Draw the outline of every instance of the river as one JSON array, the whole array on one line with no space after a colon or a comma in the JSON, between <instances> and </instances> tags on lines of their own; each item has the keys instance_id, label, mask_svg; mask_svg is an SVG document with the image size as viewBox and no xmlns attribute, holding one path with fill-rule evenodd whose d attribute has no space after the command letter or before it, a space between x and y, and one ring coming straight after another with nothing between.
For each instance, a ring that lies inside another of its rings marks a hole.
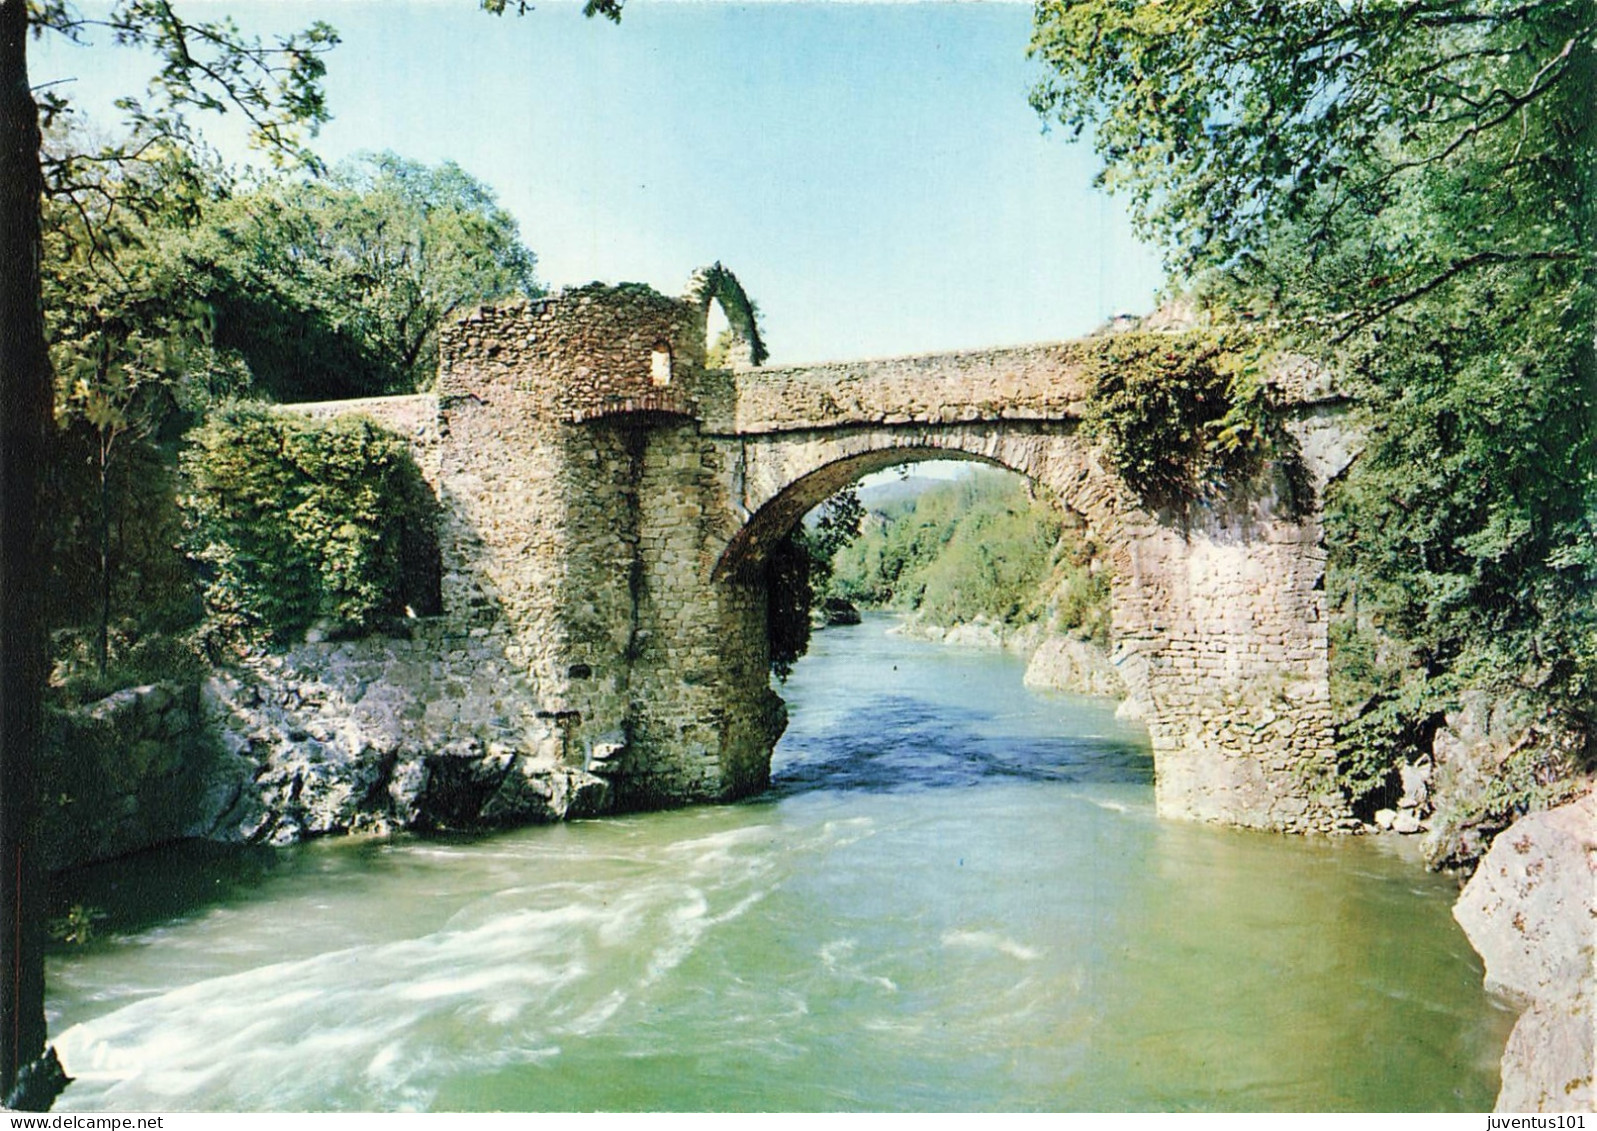
<instances>
[{"instance_id":1,"label":"river","mask_svg":"<svg viewBox=\"0 0 1597 1131\"><path fill-rule=\"evenodd\" d=\"M861 627L823 631L782 692L792 711L769 794L746 803L581 822L467 839L348 840L242 853L189 845L71 875L57 898L102 912L91 942L56 948L48 964L51 1030L74 1083L56 1110L729 1109L1490 1110L1511 1016L1484 995L1479 962L1448 913L1456 888L1387 839L1307 840L1156 820L1147 743L1103 701L1026 692L1017 658L889 635L890 618L870 616Z\"/></svg>"}]
</instances>

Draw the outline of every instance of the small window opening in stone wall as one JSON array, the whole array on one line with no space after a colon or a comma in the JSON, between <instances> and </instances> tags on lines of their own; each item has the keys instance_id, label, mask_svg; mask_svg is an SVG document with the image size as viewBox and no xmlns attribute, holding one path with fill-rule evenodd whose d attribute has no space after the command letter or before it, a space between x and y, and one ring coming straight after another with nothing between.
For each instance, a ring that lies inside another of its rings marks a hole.
<instances>
[{"instance_id":1,"label":"small window opening in stone wall","mask_svg":"<svg viewBox=\"0 0 1597 1131\"><path fill-rule=\"evenodd\" d=\"M568 677L572 679L585 680L592 677L592 668L586 664L579 663L571 665L568 669Z\"/></svg>"},{"instance_id":2,"label":"small window opening in stone wall","mask_svg":"<svg viewBox=\"0 0 1597 1131\"><path fill-rule=\"evenodd\" d=\"M664 342L657 342L653 349L651 357L651 385L658 388L670 386L672 377L672 356L670 346Z\"/></svg>"}]
</instances>

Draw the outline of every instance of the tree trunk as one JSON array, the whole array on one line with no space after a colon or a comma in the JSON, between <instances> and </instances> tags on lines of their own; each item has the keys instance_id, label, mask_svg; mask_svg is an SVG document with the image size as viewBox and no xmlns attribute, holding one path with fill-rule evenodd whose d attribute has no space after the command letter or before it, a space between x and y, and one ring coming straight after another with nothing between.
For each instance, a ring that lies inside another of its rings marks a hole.
<instances>
[{"instance_id":1,"label":"tree trunk","mask_svg":"<svg viewBox=\"0 0 1597 1131\"><path fill-rule=\"evenodd\" d=\"M110 520L109 463L110 457L110 439L102 432L99 450L99 494L98 503L99 525L100 611L97 642L98 675L103 685L107 675L109 652L109 620L111 612Z\"/></svg>"},{"instance_id":2,"label":"tree trunk","mask_svg":"<svg viewBox=\"0 0 1597 1131\"><path fill-rule=\"evenodd\" d=\"M41 612L45 570L39 526L43 473L51 424L52 386L42 320L40 281L40 137L37 108L29 88L26 53L28 27L27 0L0 0L0 1096L10 1093L22 1069L43 1055L46 1033L44 1010L42 875L36 852L37 768L46 650Z\"/></svg>"}]
</instances>

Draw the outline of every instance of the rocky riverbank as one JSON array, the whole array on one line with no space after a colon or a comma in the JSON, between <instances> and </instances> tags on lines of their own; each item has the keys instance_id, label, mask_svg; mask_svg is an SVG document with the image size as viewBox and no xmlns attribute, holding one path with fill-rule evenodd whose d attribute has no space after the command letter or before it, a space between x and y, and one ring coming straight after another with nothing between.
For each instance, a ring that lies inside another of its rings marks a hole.
<instances>
[{"instance_id":1,"label":"rocky riverbank","mask_svg":"<svg viewBox=\"0 0 1597 1131\"><path fill-rule=\"evenodd\" d=\"M224 842L287 844L304 838L342 833L485 828L552 821L603 811L609 798L604 779L568 762L556 721L527 714L503 640L491 632L457 634L441 622L415 621L400 635L305 643L282 654L258 655L209 679L203 687L161 684L125 689L90 706L53 714L43 771L45 858L52 871L104 860L181 838L201 838Z\"/></svg>"},{"instance_id":2,"label":"rocky riverbank","mask_svg":"<svg viewBox=\"0 0 1597 1131\"><path fill-rule=\"evenodd\" d=\"M1527 815L1499 834L1455 905L1454 915L1485 962L1485 986L1510 1000L1522 1010L1503 1054L1497 1112L1581 1112L1594 1110L1593 1078L1597 1063L1594 1053L1594 934L1597 930L1597 794L1589 793L1556 808Z\"/></svg>"},{"instance_id":3,"label":"rocky riverbank","mask_svg":"<svg viewBox=\"0 0 1597 1131\"><path fill-rule=\"evenodd\" d=\"M1096 642L1071 633L1055 633L1036 622L1014 627L982 619L954 626L941 626L913 616L891 631L916 638L956 646L1002 649L1029 656L1023 681L1027 688L1120 700L1119 715L1124 718L1139 718L1137 704L1129 698L1126 683L1111 659L1110 651Z\"/></svg>"}]
</instances>

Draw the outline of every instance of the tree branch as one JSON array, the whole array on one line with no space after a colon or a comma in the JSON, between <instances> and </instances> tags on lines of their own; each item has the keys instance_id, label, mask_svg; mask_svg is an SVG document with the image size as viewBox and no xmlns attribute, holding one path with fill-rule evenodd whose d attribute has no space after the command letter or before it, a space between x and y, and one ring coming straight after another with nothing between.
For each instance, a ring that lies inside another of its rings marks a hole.
<instances>
[{"instance_id":1,"label":"tree branch","mask_svg":"<svg viewBox=\"0 0 1597 1131\"><path fill-rule=\"evenodd\" d=\"M1436 290L1460 275L1485 265L1544 261L1575 261L1582 257L1579 252L1543 251L1512 253L1487 250L1477 252L1458 261L1418 286L1389 297L1368 310L1351 312L1341 317L1351 320L1346 327L1334 335L1331 340L1333 344L1341 344L1361 329L1395 310Z\"/></svg>"}]
</instances>

